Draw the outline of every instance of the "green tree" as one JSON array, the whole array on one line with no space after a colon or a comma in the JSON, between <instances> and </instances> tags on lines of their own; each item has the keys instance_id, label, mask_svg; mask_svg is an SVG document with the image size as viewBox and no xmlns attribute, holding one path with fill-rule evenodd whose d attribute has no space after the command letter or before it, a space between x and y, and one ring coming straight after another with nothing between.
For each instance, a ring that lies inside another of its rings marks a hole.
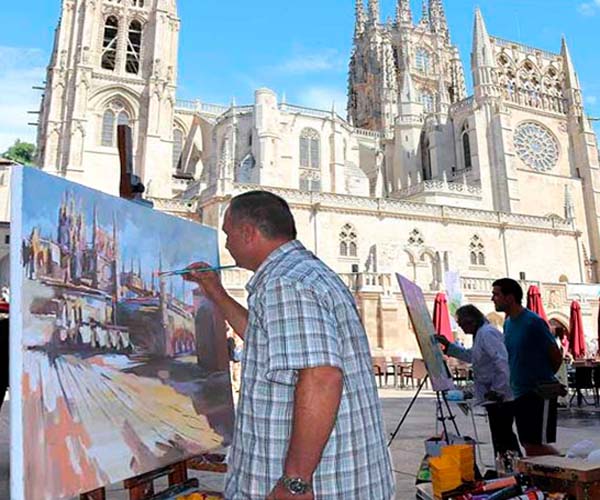
<instances>
[{"instance_id":1,"label":"green tree","mask_svg":"<svg viewBox=\"0 0 600 500\"><path fill-rule=\"evenodd\" d=\"M32 165L34 157L35 150L35 146L31 143L23 142L17 139L14 144L4 153L1 156L5 158L24 165Z\"/></svg>"}]
</instances>

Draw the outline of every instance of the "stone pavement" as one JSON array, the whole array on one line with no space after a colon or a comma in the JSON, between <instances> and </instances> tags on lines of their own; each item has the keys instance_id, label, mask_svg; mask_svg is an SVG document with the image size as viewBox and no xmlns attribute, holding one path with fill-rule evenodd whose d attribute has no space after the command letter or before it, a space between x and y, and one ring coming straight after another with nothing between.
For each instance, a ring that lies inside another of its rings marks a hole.
<instances>
[{"instance_id":1,"label":"stone pavement","mask_svg":"<svg viewBox=\"0 0 600 500\"><path fill-rule=\"evenodd\" d=\"M423 441L435 433L435 398L432 392L424 391L419 397L391 447L397 484L397 500L409 500L415 498L415 474L418 466L424 455ZM600 412L591 406L584 409L562 410L559 415L558 447L564 452L571 444L584 439L590 439L600 447ZM414 393L407 390L383 389L380 392L383 408L386 431L391 434L408 406ZM9 402L5 402L0 413L0 499L9 499ZM493 455L490 443L488 426L484 416L478 414L475 419L480 440L483 459L482 469L493 464ZM222 474L192 474L199 479L204 488L217 491L222 488ZM463 435L473 435L473 427L470 417L466 417L461 411L455 408L459 429ZM109 487L108 500L127 500L127 496L120 484Z\"/></svg>"}]
</instances>

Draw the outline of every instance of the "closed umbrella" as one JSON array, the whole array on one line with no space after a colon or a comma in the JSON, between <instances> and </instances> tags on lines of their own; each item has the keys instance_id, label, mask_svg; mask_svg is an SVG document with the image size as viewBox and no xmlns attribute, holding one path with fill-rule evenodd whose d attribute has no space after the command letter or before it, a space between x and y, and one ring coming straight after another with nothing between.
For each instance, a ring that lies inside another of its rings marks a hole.
<instances>
[{"instance_id":1,"label":"closed umbrella","mask_svg":"<svg viewBox=\"0 0 600 500\"><path fill-rule=\"evenodd\" d=\"M439 292L436 296L434 302L433 317L433 321L436 332L438 335L442 335L447 338L450 342L454 342L454 336L452 331L446 295L442 292Z\"/></svg>"},{"instance_id":2,"label":"closed umbrella","mask_svg":"<svg viewBox=\"0 0 600 500\"><path fill-rule=\"evenodd\" d=\"M571 304L570 313L570 322L569 327L571 339L571 351L574 358L579 359L584 358L586 354L585 339L582 320L581 307L578 301L574 300Z\"/></svg>"},{"instance_id":3,"label":"closed umbrella","mask_svg":"<svg viewBox=\"0 0 600 500\"><path fill-rule=\"evenodd\" d=\"M599 306L597 324L597 351L596 355L600 355L600 297L599 300Z\"/></svg>"},{"instance_id":4,"label":"closed umbrella","mask_svg":"<svg viewBox=\"0 0 600 500\"><path fill-rule=\"evenodd\" d=\"M540 292L536 285L531 285L528 290L527 295L527 308L541 317L548 323L548 321L543 305Z\"/></svg>"}]
</instances>

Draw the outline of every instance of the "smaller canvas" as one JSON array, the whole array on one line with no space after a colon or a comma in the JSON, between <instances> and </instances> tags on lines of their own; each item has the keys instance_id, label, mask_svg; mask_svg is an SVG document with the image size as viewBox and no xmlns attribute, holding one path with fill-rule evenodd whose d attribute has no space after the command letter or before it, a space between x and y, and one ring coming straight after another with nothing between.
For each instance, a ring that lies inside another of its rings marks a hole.
<instances>
[{"instance_id":1,"label":"smaller canvas","mask_svg":"<svg viewBox=\"0 0 600 500\"><path fill-rule=\"evenodd\" d=\"M442 352L435 338L436 332L421 289L413 282L398 273L397 278L404 297L404 299L415 333L422 356L426 366L433 390L438 391L446 391L454 389L454 384L448 369L443 358Z\"/></svg>"}]
</instances>

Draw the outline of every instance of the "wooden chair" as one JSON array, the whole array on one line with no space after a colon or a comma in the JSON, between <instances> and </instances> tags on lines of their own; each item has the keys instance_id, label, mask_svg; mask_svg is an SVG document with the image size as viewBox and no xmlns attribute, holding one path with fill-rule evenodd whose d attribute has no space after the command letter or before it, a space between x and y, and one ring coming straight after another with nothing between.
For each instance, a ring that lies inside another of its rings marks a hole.
<instances>
[{"instance_id":1,"label":"wooden chair","mask_svg":"<svg viewBox=\"0 0 600 500\"><path fill-rule=\"evenodd\" d=\"M414 381L412 377L412 362L408 361L403 361L402 357L392 356L391 359L391 364L394 370L395 374L395 386L402 388L406 387L405 381L410 381L414 389Z\"/></svg>"},{"instance_id":2,"label":"wooden chair","mask_svg":"<svg viewBox=\"0 0 600 500\"><path fill-rule=\"evenodd\" d=\"M381 356L374 356L372 358L373 374L378 378L379 388L383 387L382 381L384 376L388 377L387 376L387 362L385 357ZM386 382L387 384L387 379Z\"/></svg>"},{"instance_id":3,"label":"wooden chair","mask_svg":"<svg viewBox=\"0 0 600 500\"><path fill-rule=\"evenodd\" d=\"M423 379L425 379L428 375L428 374L424 360L419 358L414 358L412 364L412 380L417 382L417 385L420 385ZM423 387L428 388L428 382L427 381Z\"/></svg>"}]
</instances>

